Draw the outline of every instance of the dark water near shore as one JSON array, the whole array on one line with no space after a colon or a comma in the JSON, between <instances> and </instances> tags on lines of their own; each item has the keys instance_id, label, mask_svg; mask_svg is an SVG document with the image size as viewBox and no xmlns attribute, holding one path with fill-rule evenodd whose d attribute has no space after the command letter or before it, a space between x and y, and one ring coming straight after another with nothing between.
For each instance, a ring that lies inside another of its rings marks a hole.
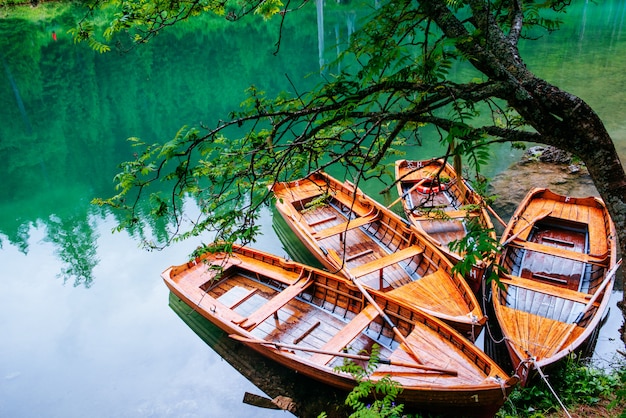
<instances>
[{"instance_id":1,"label":"dark water near shore","mask_svg":"<svg viewBox=\"0 0 626 418\"><path fill-rule=\"evenodd\" d=\"M333 58L335 41L345 41L359 13L357 8L336 6L324 12L324 27L320 32L314 7L285 27L280 53L275 56L276 24L251 21L246 25L222 24L214 30L208 25L183 27L162 34L147 45L125 53L96 54L85 45L74 45L65 32L70 16L35 22L0 18L0 188L0 263L4 272L0 288L0 416L5 417L169 417L285 417L285 412L262 409L242 403L244 393L264 393L208 345L172 306L159 274L169 265L182 263L204 237L175 245L160 252L147 252L139 248L137 238L126 232L112 234L117 215L88 204L92 198L110 196L118 163L132 155L125 138L136 136L148 142L167 140L183 125L213 124L237 107L251 83L273 95L282 90L304 90L321 81L319 65ZM541 38L523 51L531 70L588 101L602 117L626 162L626 70L626 36L623 32L626 4L618 1L580 2L568 13L562 32ZM253 246L285 256L294 254L270 210L262 213L262 235ZM596 357L608 363L620 345L616 332L622 321L615 308L601 334ZM488 171L493 174L504 169L520 155L501 146ZM380 185L372 184L367 191L377 198ZM615 303L622 296L614 292Z\"/></svg>"}]
</instances>

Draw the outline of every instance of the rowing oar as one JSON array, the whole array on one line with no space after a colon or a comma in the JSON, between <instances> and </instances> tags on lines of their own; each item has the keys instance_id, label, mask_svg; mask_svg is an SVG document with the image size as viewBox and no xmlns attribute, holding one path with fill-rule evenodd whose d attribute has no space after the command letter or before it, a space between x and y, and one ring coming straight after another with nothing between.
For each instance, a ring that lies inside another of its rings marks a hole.
<instances>
[{"instance_id":1,"label":"rowing oar","mask_svg":"<svg viewBox=\"0 0 626 418\"><path fill-rule=\"evenodd\" d=\"M235 334L230 334L229 337L238 341L245 343L267 345L274 346L278 348L303 351L353 359L358 360L368 361L372 358L370 356L355 354L340 352L333 352L325 350L284 343L274 342L249 338ZM459 375L457 371L427 366L421 364L409 363L383 358L382 357L377 360L381 364L411 368L451 375L455 376Z\"/></svg>"},{"instance_id":2,"label":"rowing oar","mask_svg":"<svg viewBox=\"0 0 626 418\"><path fill-rule=\"evenodd\" d=\"M282 408L270 399L262 396L247 392L244 393L243 403L254 406L262 408L271 409L275 409L277 410Z\"/></svg>"},{"instance_id":3,"label":"rowing oar","mask_svg":"<svg viewBox=\"0 0 626 418\"><path fill-rule=\"evenodd\" d=\"M596 290L591 298L587 303L581 312L577 315L576 319L572 323L568 325L566 332L562 334L561 342L557 349L553 352L557 352L561 350L584 316L598 298L600 296L601 292L611 280L616 273L618 269L622 262L621 258L607 273L603 281Z\"/></svg>"},{"instance_id":4,"label":"rowing oar","mask_svg":"<svg viewBox=\"0 0 626 418\"><path fill-rule=\"evenodd\" d=\"M485 205L487 209L491 214L495 216L495 217L502 226L506 227L507 225L506 221L505 223L504 221L490 205L486 204Z\"/></svg>"},{"instance_id":5,"label":"rowing oar","mask_svg":"<svg viewBox=\"0 0 626 418\"><path fill-rule=\"evenodd\" d=\"M501 245L503 247L507 245L515 239L520 235L527 229L535 224L540 220L550 215L552 211L548 210L541 213L534 218L532 220L528 221L528 224L516 233L503 242Z\"/></svg>"},{"instance_id":6,"label":"rowing oar","mask_svg":"<svg viewBox=\"0 0 626 418\"><path fill-rule=\"evenodd\" d=\"M409 194L413 192L418 187L422 185L425 181L429 180L429 178L424 178L416 183L415 185L405 192L393 202L387 206L387 210L396 204Z\"/></svg>"},{"instance_id":7,"label":"rowing oar","mask_svg":"<svg viewBox=\"0 0 626 418\"><path fill-rule=\"evenodd\" d=\"M594 293L592 297L587 303L584 308L579 314L574 322L577 324L600 296L601 292L612 279L615 275L622 262L621 258L607 273L603 281L599 286Z\"/></svg>"},{"instance_id":8,"label":"rowing oar","mask_svg":"<svg viewBox=\"0 0 626 418\"><path fill-rule=\"evenodd\" d=\"M375 308L388 325L389 325L397 336L405 346L409 353L414 359L418 363L422 364L421 360L417 354L413 349L404 336L397 328L393 321L388 317L380 306L376 302L369 293L358 280L357 278L350 274L350 278L371 305L375 307Z\"/></svg>"}]
</instances>

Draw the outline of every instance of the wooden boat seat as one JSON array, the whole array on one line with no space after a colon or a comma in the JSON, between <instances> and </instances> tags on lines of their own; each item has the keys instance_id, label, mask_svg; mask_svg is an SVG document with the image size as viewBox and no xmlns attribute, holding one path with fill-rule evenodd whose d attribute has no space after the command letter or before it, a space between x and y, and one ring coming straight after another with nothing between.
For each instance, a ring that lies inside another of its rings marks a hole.
<instances>
[{"instance_id":1,"label":"wooden boat seat","mask_svg":"<svg viewBox=\"0 0 626 418\"><path fill-rule=\"evenodd\" d=\"M365 215L333 226L322 230L318 231L312 233L317 240L319 240L333 236L347 231L353 229L369 224L378 217L374 214L369 213Z\"/></svg>"},{"instance_id":2,"label":"wooden boat seat","mask_svg":"<svg viewBox=\"0 0 626 418\"><path fill-rule=\"evenodd\" d=\"M527 241L517 238L509 244L514 246L532 251L549 254L580 262L605 266L608 264L608 254L596 255L586 254L566 249L554 247L548 245Z\"/></svg>"},{"instance_id":3,"label":"wooden boat seat","mask_svg":"<svg viewBox=\"0 0 626 418\"><path fill-rule=\"evenodd\" d=\"M344 327L327 342L321 347L321 350L332 352L339 352L345 347L361 333L379 314L376 308L372 305L368 305ZM329 354L316 353L311 357L311 361L324 365L328 363L334 356Z\"/></svg>"},{"instance_id":4,"label":"wooden boat seat","mask_svg":"<svg viewBox=\"0 0 626 418\"><path fill-rule=\"evenodd\" d=\"M350 270L350 272L355 278L361 277L384 268L398 263L404 260L423 253L422 249L415 245L413 245L378 259L358 266Z\"/></svg>"},{"instance_id":5,"label":"wooden boat seat","mask_svg":"<svg viewBox=\"0 0 626 418\"><path fill-rule=\"evenodd\" d=\"M250 330L258 325L274 314L290 301L296 297L312 284L315 282L309 279L301 279L300 281L287 287L276 295L256 311L239 323L240 326L245 329Z\"/></svg>"},{"instance_id":6,"label":"wooden boat seat","mask_svg":"<svg viewBox=\"0 0 626 418\"><path fill-rule=\"evenodd\" d=\"M440 268L434 272L424 275L419 279L398 287L386 293L398 300L405 300L418 305L428 312L443 311L451 317L465 317L473 311L464 303L463 296L450 289L452 285L449 278L449 272L442 268Z\"/></svg>"},{"instance_id":7,"label":"wooden boat seat","mask_svg":"<svg viewBox=\"0 0 626 418\"><path fill-rule=\"evenodd\" d=\"M506 277L500 277L500 283L507 285L511 285L533 291L555 296L561 298L571 300L579 303L586 304L591 299L592 295L561 287L554 286L528 279L516 276L508 276Z\"/></svg>"},{"instance_id":8,"label":"wooden boat seat","mask_svg":"<svg viewBox=\"0 0 626 418\"><path fill-rule=\"evenodd\" d=\"M254 277L260 275L264 276L288 285L292 285L298 282L307 271L303 270L299 273L295 271L288 271L282 266L277 266L267 263L262 263L257 263L246 265L245 268L248 274ZM237 267L235 264L233 267Z\"/></svg>"},{"instance_id":9,"label":"wooden boat seat","mask_svg":"<svg viewBox=\"0 0 626 418\"><path fill-rule=\"evenodd\" d=\"M362 213L370 211L373 209L371 204L364 198L361 191L357 192L355 199L353 192L346 193L346 191L342 190L336 190L332 197L335 200L345 206L351 208L354 212L358 213ZM354 186L353 185L349 185L348 188L353 190Z\"/></svg>"},{"instance_id":10,"label":"wooden boat seat","mask_svg":"<svg viewBox=\"0 0 626 418\"><path fill-rule=\"evenodd\" d=\"M292 186L288 183L276 183L280 186L274 186L274 194L289 195L289 201L291 201L294 207L304 207L308 202L320 196L325 193L329 192L328 185L307 179L296 183L296 185Z\"/></svg>"}]
</instances>

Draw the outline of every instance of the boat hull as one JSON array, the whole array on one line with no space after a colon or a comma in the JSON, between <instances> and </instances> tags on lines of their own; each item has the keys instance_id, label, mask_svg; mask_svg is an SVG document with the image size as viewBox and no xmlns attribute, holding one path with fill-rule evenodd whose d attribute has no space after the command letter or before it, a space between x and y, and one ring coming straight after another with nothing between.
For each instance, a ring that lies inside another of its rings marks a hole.
<instances>
[{"instance_id":1,"label":"boat hull","mask_svg":"<svg viewBox=\"0 0 626 418\"><path fill-rule=\"evenodd\" d=\"M607 307L617 268L615 228L602 201L597 198L575 198L559 195L547 189L532 189L516 211L501 238L503 250L498 262L507 271L500 274L500 288L495 281L492 285L492 301L497 320L504 336L511 361L522 385L529 385L539 371L559 363L571 353L584 351L586 346L592 343Z\"/></svg>"},{"instance_id":2,"label":"boat hull","mask_svg":"<svg viewBox=\"0 0 626 418\"><path fill-rule=\"evenodd\" d=\"M369 378L374 381L389 376L404 387L397 401L415 409L476 416L492 416L502 405L516 382L515 378L510 378L485 354L448 325L420 311L386 297L383 293L372 291L370 297L391 319L405 340L400 343L384 319L353 284L343 277L296 263L253 249L235 246L231 255L207 254L189 263L169 268L163 273L163 279L172 293L223 331L264 356L296 372L341 390L351 391L356 385L355 377L335 369L344 362L344 356L371 352L374 343L380 345L381 362ZM419 352L419 365L404 344ZM365 364L366 359L356 359L357 364Z\"/></svg>"},{"instance_id":3,"label":"boat hull","mask_svg":"<svg viewBox=\"0 0 626 418\"><path fill-rule=\"evenodd\" d=\"M462 260L464 255L451 250L447 244L465 238L467 231L467 223L471 220L476 221L489 235L493 242L497 241L496 233L485 203L481 196L477 194L466 180L459 176L450 164L441 159L429 160L397 160L395 164L395 175L397 182L397 189L406 218L455 264ZM489 261L479 260L464 277L476 295L480 295L484 275Z\"/></svg>"},{"instance_id":4,"label":"boat hull","mask_svg":"<svg viewBox=\"0 0 626 418\"><path fill-rule=\"evenodd\" d=\"M453 265L447 257L418 231L393 212L372 199L348 182L341 182L324 173L317 172L301 180L273 184L272 190L276 198L276 208L293 232L307 248L329 271L360 280L368 288L386 292L392 297L399 298L446 322L473 340L479 335L486 320L474 293L462 276L452 272Z\"/></svg>"}]
</instances>

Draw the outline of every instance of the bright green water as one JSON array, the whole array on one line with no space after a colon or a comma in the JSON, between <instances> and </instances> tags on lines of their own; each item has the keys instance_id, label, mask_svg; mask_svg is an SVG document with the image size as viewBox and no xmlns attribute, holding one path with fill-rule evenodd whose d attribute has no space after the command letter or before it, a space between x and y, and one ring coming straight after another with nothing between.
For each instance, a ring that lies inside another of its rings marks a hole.
<instances>
[{"instance_id":1,"label":"bright green water","mask_svg":"<svg viewBox=\"0 0 626 418\"><path fill-rule=\"evenodd\" d=\"M251 83L271 94L284 90L294 91L288 77L300 92L320 81L319 62L333 57L334 48L320 55L315 15L313 11L286 26L279 55L274 56L275 27L256 20L244 27L223 23L220 30L179 29L164 33L147 45L124 54L99 55L84 45L74 45L64 32L70 17L35 23L6 19L0 20L0 193L0 260L4 273L0 293L0 416L94 417L127 416L276 416L283 413L262 410L240 403L245 391L261 393L201 341L168 307L168 294L158 275L169 265L183 262L200 240L175 245L162 252L150 253L137 248L137 241L125 233L111 234L116 216L88 204L93 197L110 195L118 163L132 155L125 138L135 135L149 142L169 139L183 125L214 124L242 101L244 91ZM560 33L544 37L523 50L531 70L588 101L603 118L622 155L626 157L625 84L626 39L622 31L626 6L617 0L596 5L581 1L568 15L568 23ZM326 12L323 33L326 46L344 38L356 16L350 7ZM288 244L277 239L281 230L266 211L258 247L286 256ZM507 167L519 155L501 146L490 169L494 173ZM601 337L600 346L614 352L608 337ZM610 322L605 328L614 333L621 322ZM50 34L55 30L59 40L55 41Z\"/></svg>"}]
</instances>

